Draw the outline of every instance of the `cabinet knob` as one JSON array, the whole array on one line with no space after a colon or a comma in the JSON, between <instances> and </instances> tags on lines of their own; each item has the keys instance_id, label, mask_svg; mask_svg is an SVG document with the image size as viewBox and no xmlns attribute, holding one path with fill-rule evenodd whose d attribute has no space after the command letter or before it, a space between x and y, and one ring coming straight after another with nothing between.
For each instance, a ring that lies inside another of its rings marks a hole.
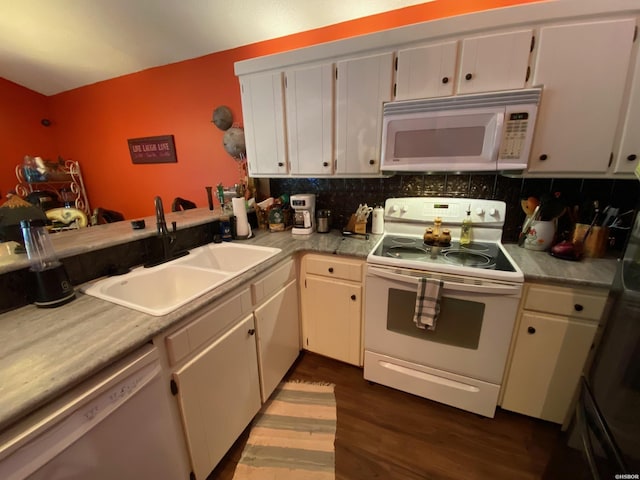
<instances>
[{"instance_id":1,"label":"cabinet knob","mask_svg":"<svg viewBox=\"0 0 640 480\"><path fill-rule=\"evenodd\" d=\"M547 154L542 154L541 156L540 154L539 160L543 161L547 160L548 156Z\"/></svg>"},{"instance_id":2,"label":"cabinet knob","mask_svg":"<svg viewBox=\"0 0 640 480\"><path fill-rule=\"evenodd\" d=\"M374 165L375 164L375 160L374 159L370 159L369 162L370 165Z\"/></svg>"},{"instance_id":3,"label":"cabinet knob","mask_svg":"<svg viewBox=\"0 0 640 480\"><path fill-rule=\"evenodd\" d=\"M585 308L580 304L575 304L574 307L575 310L579 312L583 310Z\"/></svg>"},{"instance_id":4,"label":"cabinet knob","mask_svg":"<svg viewBox=\"0 0 640 480\"><path fill-rule=\"evenodd\" d=\"M278 166L281 167L285 166L284 165L284 163L282 162L278 162Z\"/></svg>"},{"instance_id":5,"label":"cabinet knob","mask_svg":"<svg viewBox=\"0 0 640 480\"><path fill-rule=\"evenodd\" d=\"M328 270L329 273L333 273L334 271L333 267L329 267Z\"/></svg>"},{"instance_id":6,"label":"cabinet knob","mask_svg":"<svg viewBox=\"0 0 640 480\"><path fill-rule=\"evenodd\" d=\"M527 329L527 333L530 334L535 334L536 330L534 327L530 326Z\"/></svg>"},{"instance_id":7,"label":"cabinet knob","mask_svg":"<svg viewBox=\"0 0 640 480\"><path fill-rule=\"evenodd\" d=\"M354 294L352 294L350 298L355 301L356 299L356 295Z\"/></svg>"},{"instance_id":8,"label":"cabinet knob","mask_svg":"<svg viewBox=\"0 0 640 480\"><path fill-rule=\"evenodd\" d=\"M465 75L465 79L467 80L471 80L473 77L474 76L470 73L468 73Z\"/></svg>"},{"instance_id":9,"label":"cabinet knob","mask_svg":"<svg viewBox=\"0 0 640 480\"><path fill-rule=\"evenodd\" d=\"M323 167L328 167L329 165L329 163L327 162L323 162Z\"/></svg>"},{"instance_id":10,"label":"cabinet knob","mask_svg":"<svg viewBox=\"0 0 640 480\"><path fill-rule=\"evenodd\" d=\"M248 332L249 335L252 336L255 334L255 329L249 329Z\"/></svg>"},{"instance_id":11,"label":"cabinet knob","mask_svg":"<svg viewBox=\"0 0 640 480\"><path fill-rule=\"evenodd\" d=\"M637 155L635 154L631 154L627 156L627 160L630 161L635 161L637 159Z\"/></svg>"},{"instance_id":12,"label":"cabinet knob","mask_svg":"<svg viewBox=\"0 0 640 480\"><path fill-rule=\"evenodd\" d=\"M447 84L449 82L449 78L447 77L443 77L442 79L442 83L445 84Z\"/></svg>"}]
</instances>

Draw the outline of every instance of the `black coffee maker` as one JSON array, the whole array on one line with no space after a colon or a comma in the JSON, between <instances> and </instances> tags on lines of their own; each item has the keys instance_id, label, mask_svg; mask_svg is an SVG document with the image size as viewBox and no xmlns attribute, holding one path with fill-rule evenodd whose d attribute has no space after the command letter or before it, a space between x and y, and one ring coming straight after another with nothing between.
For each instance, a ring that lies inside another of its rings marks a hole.
<instances>
[{"instance_id":1,"label":"black coffee maker","mask_svg":"<svg viewBox=\"0 0 640 480\"><path fill-rule=\"evenodd\" d=\"M58 259L53 249L43 219L32 219L20 221L25 247L30 263L30 291L33 297L33 303L39 307L56 307L75 299L75 292L63 264Z\"/></svg>"}]
</instances>

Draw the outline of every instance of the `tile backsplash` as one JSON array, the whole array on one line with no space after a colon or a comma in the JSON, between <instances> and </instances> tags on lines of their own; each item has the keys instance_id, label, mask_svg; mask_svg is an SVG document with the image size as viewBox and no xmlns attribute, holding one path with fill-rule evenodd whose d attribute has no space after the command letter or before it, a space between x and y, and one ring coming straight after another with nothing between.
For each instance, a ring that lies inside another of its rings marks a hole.
<instances>
[{"instance_id":1,"label":"tile backsplash","mask_svg":"<svg viewBox=\"0 0 640 480\"><path fill-rule=\"evenodd\" d=\"M563 199L568 206L581 205L585 202L597 200L602 208L607 205L619 208L621 213L636 208L640 192L640 182L632 180L586 179L552 179L512 178L496 174L444 174L430 175L400 174L388 178L360 179L295 178L269 179L270 196L278 197L283 194L316 193L316 209L332 209L332 228L343 228L351 215L362 202L371 206L382 205L387 198L409 196L440 196L503 200L507 207L503 238L504 243L516 242L525 216L520 205L520 198L551 193ZM621 250L626 238L626 230L612 231L613 243L612 249ZM567 234L571 227L560 222L558 231ZM627 221L631 220L631 215L627 215Z\"/></svg>"}]
</instances>

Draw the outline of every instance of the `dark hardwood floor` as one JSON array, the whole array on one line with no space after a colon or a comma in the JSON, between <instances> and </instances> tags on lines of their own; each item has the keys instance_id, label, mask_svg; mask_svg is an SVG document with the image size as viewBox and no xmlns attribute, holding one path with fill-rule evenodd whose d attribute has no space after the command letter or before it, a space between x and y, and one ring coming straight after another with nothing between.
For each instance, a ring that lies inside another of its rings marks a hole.
<instances>
[{"instance_id":1,"label":"dark hardwood floor","mask_svg":"<svg viewBox=\"0 0 640 480\"><path fill-rule=\"evenodd\" d=\"M566 438L557 425L499 409L493 420L363 380L362 369L304 351L285 379L334 382L337 405L337 431L335 444L337 480L406 479L460 480L489 479L586 479L579 453L566 446ZM207 480L231 480L236 465L248 436L247 429Z\"/></svg>"}]
</instances>

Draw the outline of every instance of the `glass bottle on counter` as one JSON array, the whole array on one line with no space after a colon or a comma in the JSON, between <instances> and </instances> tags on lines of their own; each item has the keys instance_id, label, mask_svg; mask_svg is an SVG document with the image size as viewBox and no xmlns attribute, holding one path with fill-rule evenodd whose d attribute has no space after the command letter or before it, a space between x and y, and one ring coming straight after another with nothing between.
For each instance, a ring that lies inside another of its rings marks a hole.
<instances>
[{"instance_id":1,"label":"glass bottle on counter","mask_svg":"<svg viewBox=\"0 0 640 480\"><path fill-rule=\"evenodd\" d=\"M460 240L460 245L463 246L469 245L471 242L471 238L472 222L470 214L470 204L467 211L467 216L463 219L461 227Z\"/></svg>"}]
</instances>

